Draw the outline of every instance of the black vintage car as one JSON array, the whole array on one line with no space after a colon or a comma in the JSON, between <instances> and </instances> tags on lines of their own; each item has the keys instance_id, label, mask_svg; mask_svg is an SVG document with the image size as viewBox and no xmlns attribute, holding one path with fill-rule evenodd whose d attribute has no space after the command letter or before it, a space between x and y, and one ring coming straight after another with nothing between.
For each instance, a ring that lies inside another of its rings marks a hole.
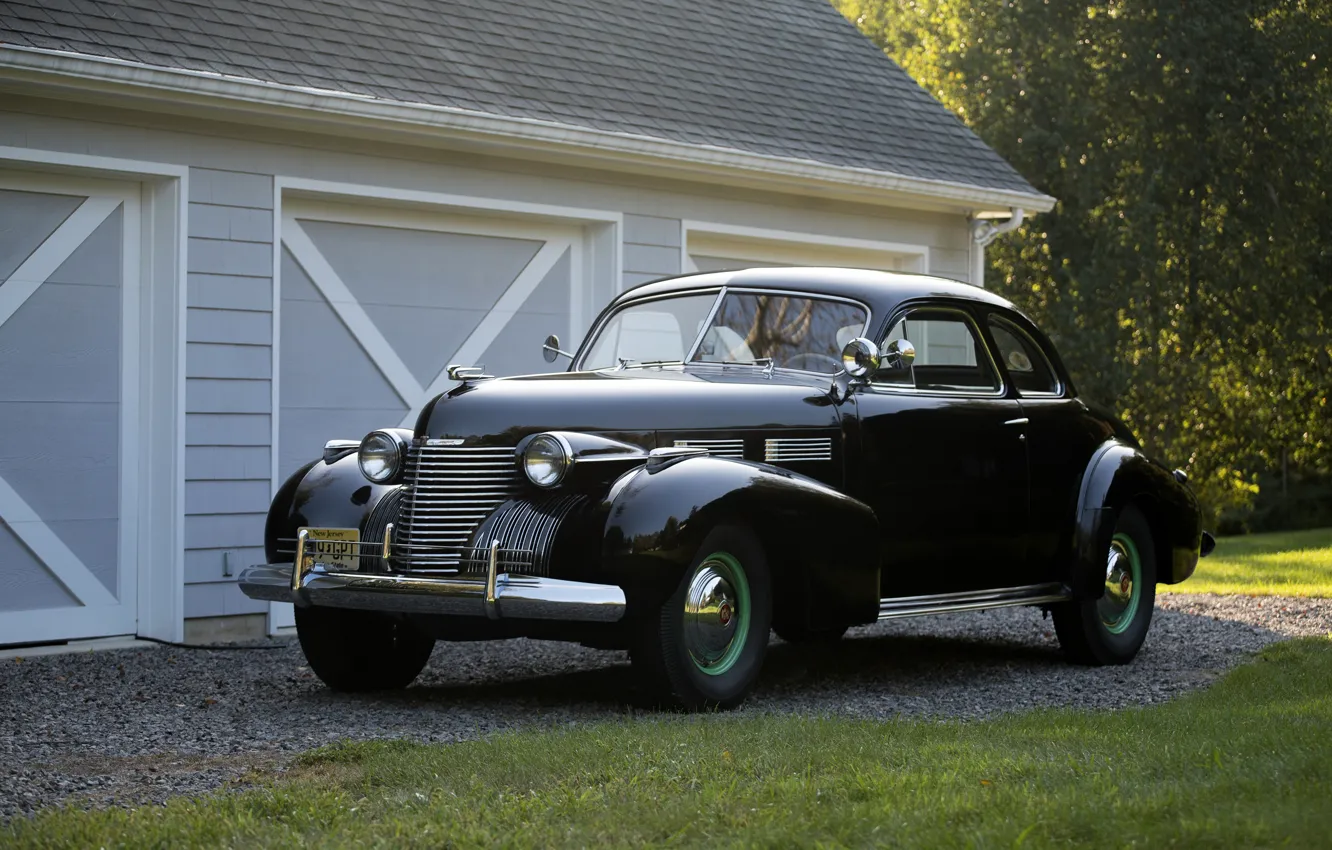
<instances>
[{"instance_id":1,"label":"black vintage car","mask_svg":"<svg viewBox=\"0 0 1332 850\"><path fill-rule=\"evenodd\" d=\"M572 356L547 339L547 358L572 357L567 372L498 379L451 366L459 385L427 404L413 430L385 428L356 441L334 441L281 487L267 516L267 564L246 570L240 586L251 598L295 602L298 638L314 673L335 690L404 688L423 667L435 641L532 636L629 651L646 693L661 702L689 708L737 706L758 678L771 630L787 641L834 641L849 628L882 619L1013 606L1048 608L1069 658L1089 664L1125 664L1140 650L1152 617L1156 584L1183 582L1213 545L1183 475L1147 458L1123 424L1080 399L1049 340L1007 301L975 287L925 276L838 269L795 268L700 274L645 284L616 297Z\"/></svg>"}]
</instances>

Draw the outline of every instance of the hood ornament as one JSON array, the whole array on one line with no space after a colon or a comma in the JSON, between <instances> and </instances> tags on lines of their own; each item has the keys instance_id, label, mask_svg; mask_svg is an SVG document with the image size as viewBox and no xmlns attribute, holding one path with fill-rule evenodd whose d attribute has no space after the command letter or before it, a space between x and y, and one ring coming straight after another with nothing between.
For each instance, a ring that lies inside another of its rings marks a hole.
<instances>
[{"instance_id":1,"label":"hood ornament","mask_svg":"<svg viewBox=\"0 0 1332 850\"><path fill-rule=\"evenodd\" d=\"M470 385L480 381L494 379L493 375L484 374L484 367L463 366L456 364L452 364L447 367L446 374L452 380L460 381L463 385Z\"/></svg>"}]
</instances>

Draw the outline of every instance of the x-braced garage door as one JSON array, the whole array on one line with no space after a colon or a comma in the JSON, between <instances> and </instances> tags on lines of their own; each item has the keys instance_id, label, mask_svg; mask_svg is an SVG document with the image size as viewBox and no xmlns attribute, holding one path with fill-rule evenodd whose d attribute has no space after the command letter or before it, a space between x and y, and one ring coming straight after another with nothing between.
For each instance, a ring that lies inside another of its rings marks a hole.
<instances>
[{"instance_id":1,"label":"x-braced garage door","mask_svg":"<svg viewBox=\"0 0 1332 850\"><path fill-rule=\"evenodd\" d=\"M0 436L0 645L134 633L136 629L135 450L134 430L137 426L137 359L139 186L0 172Z\"/></svg>"}]
</instances>

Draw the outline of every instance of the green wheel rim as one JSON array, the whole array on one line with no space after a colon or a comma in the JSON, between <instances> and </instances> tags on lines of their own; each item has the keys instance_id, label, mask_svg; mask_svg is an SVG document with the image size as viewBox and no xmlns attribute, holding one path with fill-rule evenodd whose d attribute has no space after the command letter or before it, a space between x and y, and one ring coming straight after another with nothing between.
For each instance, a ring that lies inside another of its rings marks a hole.
<instances>
[{"instance_id":1,"label":"green wheel rim","mask_svg":"<svg viewBox=\"0 0 1332 850\"><path fill-rule=\"evenodd\" d=\"M1141 561L1134 541L1127 534L1117 533L1113 536L1107 561L1105 594L1097 606L1101 621L1110 634L1122 634L1134 621L1140 604L1142 575Z\"/></svg>"},{"instance_id":2,"label":"green wheel rim","mask_svg":"<svg viewBox=\"0 0 1332 850\"><path fill-rule=\"evenodd\" d=\"M727 552L715 552L704 558L695 571L686 594L684 616L684 641L691 663L704 674L716 676L723 675L734 667L746 646L751 618L749 586L745 572L739 560Z\"/></svg>"}]
</instances>

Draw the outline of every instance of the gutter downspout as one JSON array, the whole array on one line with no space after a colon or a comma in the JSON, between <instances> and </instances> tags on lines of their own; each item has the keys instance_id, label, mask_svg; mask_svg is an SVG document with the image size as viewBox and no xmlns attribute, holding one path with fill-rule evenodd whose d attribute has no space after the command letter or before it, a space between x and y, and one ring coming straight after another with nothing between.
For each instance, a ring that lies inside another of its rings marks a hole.
<instances>
[{"instance_id":1,"label":"gutter downspout","mask_svg":"<svg viewBox=\"0 0 1332 850\"><path fill-rule=\"evenodd\" d=\"M1011 232L1021 226L1025 213L1023 208L1011 208L1011 218L998 224L988 219L972 219L970 223L972 242L972 260L971 283L984 289L984 248L1001 235Z\"/></svg>"}]
</instances>

